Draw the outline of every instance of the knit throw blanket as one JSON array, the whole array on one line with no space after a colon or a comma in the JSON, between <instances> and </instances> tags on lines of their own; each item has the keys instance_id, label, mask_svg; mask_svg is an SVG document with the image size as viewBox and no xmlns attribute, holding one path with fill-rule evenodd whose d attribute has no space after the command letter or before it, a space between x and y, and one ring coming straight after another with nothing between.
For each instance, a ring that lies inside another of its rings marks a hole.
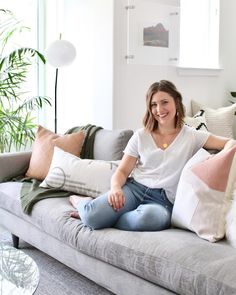
<instances>
[{"instance_id":1,"label":"knit throw blanket","mask_svg":"<svg viewBox=\"0 0 236 295\"><path fill-rule=\"evenodd\" d=\"M39 187L41 182L35 179L27 178L22 178L21 181L23 182L21 190L21 203L23 211L27 214L31 214L34 204L41 200L48 198L52 198L67 197L71 195L71 193L66 191L61 190L54 188L45 188ZM65 133L68 134L78 132L81 130L85 130L85 138L83 146L81 151L80 158L93 159L94 157L94 143L96 132L103 128L94 125L88 124L89 125L74 127L70 129Z\"/></svg>"}]
</instances>

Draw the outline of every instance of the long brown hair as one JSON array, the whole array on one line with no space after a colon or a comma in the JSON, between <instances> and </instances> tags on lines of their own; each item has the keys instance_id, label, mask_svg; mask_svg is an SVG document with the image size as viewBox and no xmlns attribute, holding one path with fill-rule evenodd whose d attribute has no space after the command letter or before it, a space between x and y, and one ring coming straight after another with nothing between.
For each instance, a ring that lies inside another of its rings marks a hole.
<instances>
[{"instance_id":1,"label":"long brown hair","mask_svg":"<svg viewBox=\"0 0 236 295\"><path fill-rule=\"evenodd\" d=\"M174 99L176 107L176 113L175 128L180 128L183 126L184 122L185 112L185 108L182 101L182 96L173 83L169 81L165 80L161 80L158 82L156 82L151 85L148 90L146 96L146 111L145 115L143 119L143 124L146 129L150 132L155 131L158 127L158 122L154 117L151 110L151 103L153 95L159 91L162 91L168 93Z\"/></svg>"}]
</instances>

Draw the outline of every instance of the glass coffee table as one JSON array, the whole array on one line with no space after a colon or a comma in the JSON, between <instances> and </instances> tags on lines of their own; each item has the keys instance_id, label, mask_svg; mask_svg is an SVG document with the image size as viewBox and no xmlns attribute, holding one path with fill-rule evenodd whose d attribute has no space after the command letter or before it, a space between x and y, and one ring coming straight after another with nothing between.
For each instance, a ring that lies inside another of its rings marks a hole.
<instances>
[{"instance_id":1,"label":"glass coffee table","mask_svg":"<svg viewBox=\"0 0 236 295\"><path fill-rule=\"evenodd\" d=\"M39 281L39 271L37 266L34 260L29 256L22 251L13 247L6 245L0 243L0 295L30 295L34 293L38 285Z\"/></svg>"}]
</instances>

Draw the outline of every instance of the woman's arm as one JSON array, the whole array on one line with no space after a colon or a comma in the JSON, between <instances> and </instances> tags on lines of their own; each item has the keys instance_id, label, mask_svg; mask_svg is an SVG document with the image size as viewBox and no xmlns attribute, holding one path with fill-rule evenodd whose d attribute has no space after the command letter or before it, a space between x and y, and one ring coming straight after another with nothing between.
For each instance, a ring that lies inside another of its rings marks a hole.
<instances>
[{"instance_id":1,"label":"woman's arm","mask_svg":"<svg viewBox=\"0 0 236 295\"><path fill-rule=\"evenodd\" d=\"M134 168L136 164L138 158L127 155L124 155L116 171L113 175L111 179L111 190L109 194L108 199L109 204L113 207L114 210L118 210L123 207L125 200L122 190L122 187L125 183L128 177Z\"/></svg>"},{"instance_id":2,"label":"woman's arm","mask_svg":"<svg viewBox=\"0 0 236 295\"><path fill-rule=\"evenodd\" d=\"M223 148L227 148L227 149L231 147L236 144L236 140L224 137L218 136L211 134L206 142L203 147L207 149L211 149L222 150Z\"/></svg>"}]
</instances>

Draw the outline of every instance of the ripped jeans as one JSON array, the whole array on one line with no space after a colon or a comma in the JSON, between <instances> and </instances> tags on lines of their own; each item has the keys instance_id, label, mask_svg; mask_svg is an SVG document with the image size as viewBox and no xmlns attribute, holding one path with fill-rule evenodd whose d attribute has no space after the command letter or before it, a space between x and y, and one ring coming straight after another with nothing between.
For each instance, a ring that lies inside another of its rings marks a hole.
<instances>
[{"instance_id":1,"label":"ripped jeans","mask_svg":"<svg viewBox=\"0 0 236 295\"><path fill-rule=\"evenodd\" d=\"M122 188L125 198L125 204L119 211L115 211L108 203L108 193L101 195L95 199L80 201L77 207L78 212L83 223L92 229L97 229L114 227L122 230L131 231L160 231L169 228L171 223L171 216L173 205L168 199L164 190L162 189L155 189L149 188L137 182L133 178L129 178L126 183Z\"/></svg>"}]
</instances>

